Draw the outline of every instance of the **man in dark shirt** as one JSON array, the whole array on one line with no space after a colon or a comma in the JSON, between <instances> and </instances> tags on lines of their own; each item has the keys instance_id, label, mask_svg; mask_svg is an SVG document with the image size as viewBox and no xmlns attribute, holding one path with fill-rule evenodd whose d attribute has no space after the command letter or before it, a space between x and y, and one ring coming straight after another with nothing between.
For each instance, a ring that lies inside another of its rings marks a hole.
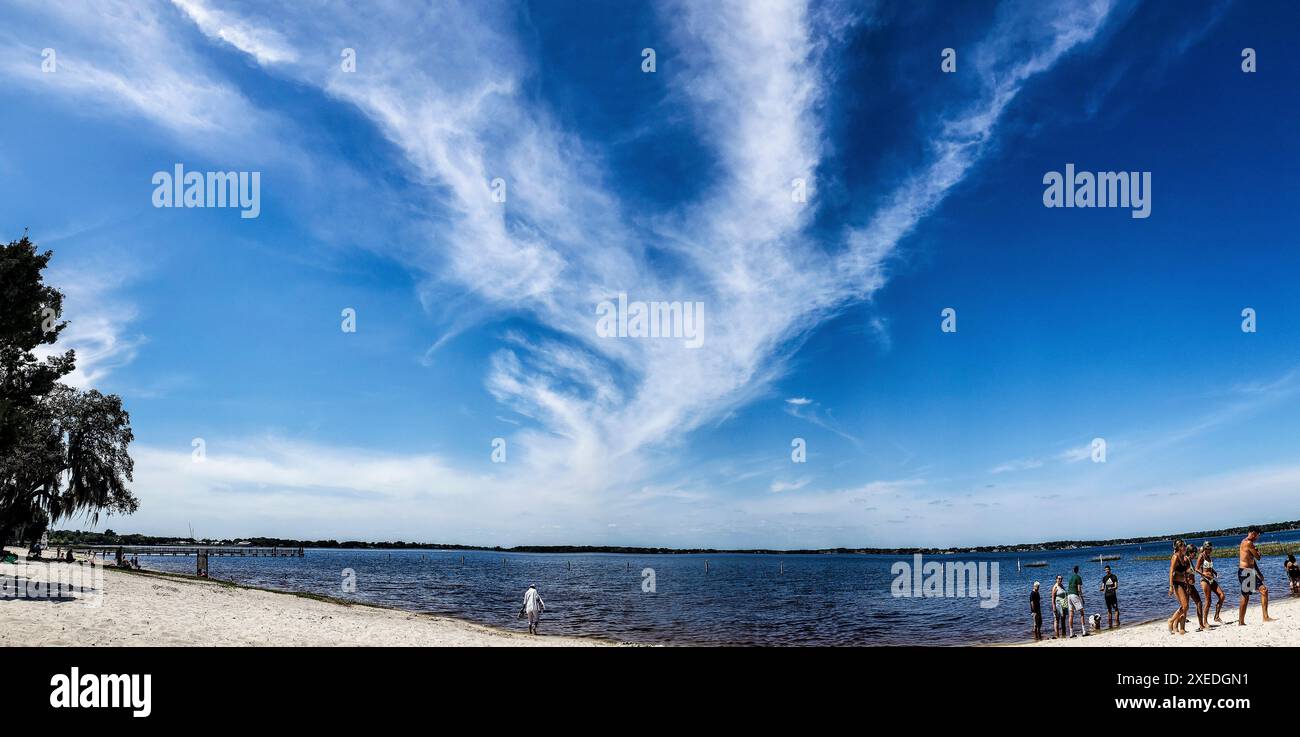
<instances>
[{"instance_id":1,"label":"man in dark shirt","mask_svg":"<svg viewBox=\"0 0 1300 737\"><path fill-rule=\"evenodd\" d=\"M1040 585L1038 581L1034 582L1030 597L1030 610L1033 616L1034 628L1034 640L1042 640L1041 626L1042 628L1042 619L1039 589Z\"/></svg>"},{"instance_id":2,"label":"man in dark shirt","mask_svg":"<svg viewBox=\"0 0 1300 737\"><path fill-rule=\"evenodd\" d=\"M1108 627L1114 627L1119 625L1119 609L1117 601L1117 597L1118 579L1112 572L1111 568L1108 564L1105 568L1105 574L1102 579L1101 590L1104 594L1108 615Z\"/></svg>"}]
</instances>

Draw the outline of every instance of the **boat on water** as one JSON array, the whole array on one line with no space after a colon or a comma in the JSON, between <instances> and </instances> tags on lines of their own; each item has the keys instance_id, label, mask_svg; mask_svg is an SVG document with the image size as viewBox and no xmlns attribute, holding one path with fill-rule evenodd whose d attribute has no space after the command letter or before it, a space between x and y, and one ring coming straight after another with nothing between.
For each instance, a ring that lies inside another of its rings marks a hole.
<instances>
[{"instance_id":1,"label":"boat on water","mask_svg":"<svg viewBox=\"0 0 1300 737\"><path fill-rule=\"evenodd\" d=\"M1037 561L1035 562L1024 563L1024 567L1032 568L1045 567L1049 564L1045 561Z\"/></svg>"},{"instance_id":2,"label":"boat on water","mask_svg":"<svg viewBox=\"0 0 1300 737\"><path fill-rule=\"evenodd\" d=\"M1113 554L1109 555L1099 555L1090 559L1090 561L1095 562L1103 562L1108 561L1119 560L1123 557L1118 554Z\"/></svg>"}]
</instances>

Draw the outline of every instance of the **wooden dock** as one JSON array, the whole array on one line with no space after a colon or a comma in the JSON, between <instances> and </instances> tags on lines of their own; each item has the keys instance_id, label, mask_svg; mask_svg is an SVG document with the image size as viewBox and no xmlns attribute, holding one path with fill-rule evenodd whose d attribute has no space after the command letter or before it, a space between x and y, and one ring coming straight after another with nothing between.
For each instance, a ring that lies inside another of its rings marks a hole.
<instances>
[{"instance_id":1,"label":"wooden dock","mask_svg":"<svg viewBox=\"0 0 1300 737\"><path fill-rule=\"evenodd\" d=\"M303 547L208 546L126 546L104 545L87 545L85 546L60 546L66 549L70 547L74 552L85 552L93 556L116 556L120 551L123 556L194 556L205 554L210 557L304 557Z\"/></svg>"},{"instance_id":2,"label":"wooden dock","mask_svg":"<svg viewBox=\"0 0 1300 737\"><path fill-rule=\"evenodd\" d=\"M208 557L304 557L304 547L213 546L188 545L151 546L81 545L83 546L60 546L56 554L61 554L62 550L85 553L93 557L102 556L106 564L108 557L113 556L118 567L129 567L129 561L139 556L194 556L196 563L196 574L201 577L208 577Z\"/></svg>"}]
</instances>

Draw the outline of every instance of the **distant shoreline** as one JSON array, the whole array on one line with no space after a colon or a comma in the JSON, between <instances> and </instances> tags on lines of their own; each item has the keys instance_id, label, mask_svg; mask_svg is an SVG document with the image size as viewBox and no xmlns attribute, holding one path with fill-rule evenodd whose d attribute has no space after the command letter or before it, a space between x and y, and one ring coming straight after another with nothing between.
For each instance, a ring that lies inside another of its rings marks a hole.
<instances>
[{"instance_id":1,"label":"distant shoreline","mask_svg":"<svg viewBox=\"0 0 1300 737\"><path fill-rule=\"evenodd\" d=\"M510 553L677 555L718 554L805 555L852 554L873 555L1030 553L1160 542L1176 538L1202 538L1246 534L1248 525L1216 530L1180 532L1149 536L1100 540L1065 540L1026 544L985 546L876 548L762 549L673 548L625 546L543 546L531 545L508 547L406 542L377 542L353 540L306 540L254 537L217 540L153 536L134 534L123 535L78 531L61 530L49 532L49 546L90 545L250 545L264 547L296 547L323 549L423 550ZM1259 525L1264 534L1300 529L1300 520Z\"/></svg>"}]
</instances>

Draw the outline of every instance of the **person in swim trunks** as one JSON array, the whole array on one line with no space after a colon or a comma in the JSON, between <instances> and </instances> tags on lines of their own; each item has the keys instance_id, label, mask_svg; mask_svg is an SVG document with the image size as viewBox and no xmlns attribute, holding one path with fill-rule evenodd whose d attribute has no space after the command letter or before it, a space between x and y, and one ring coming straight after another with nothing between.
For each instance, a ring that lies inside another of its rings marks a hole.
<instances>
[{"instance_id":1,"label":"person in swim trunks","mask_svg":"<svg viewBox=\"0 0 1300 737\"><path fill-rule=\"evenodd\" d=\"M1195 568L1202 577L1201 585L1205 596L1205 607L1207 620L1210 603L1217 594L1217 600L1213 621L1222 624L1220 614L1225 596L1222 586L1218 582L1213 560L1213 547L1211 542L1207 540L1203 544L1197 557Z\"/></svg>"},{"instance_id":2,"label":"person in swim trunks","mask_svg":"<svg viewBox=\"0 0 1300 737\"><path fill-rule=\"evenodd\" d=\"M1274 621L1268 614L1268 590L1259 567L1261 555L1255 544L1261 533L1258 527L1252 525L1239 547L1239 562L1238 575L1241 598L1239 608L1239 625L1245 625L1245 617L1250 595L1254 593L1260 593L1262 617L1263 622Z\"/></svg>"},{"instance_id":3,"label":"person in swim trunks","mask_svg":"<svg viewBox=\"0 0 1300 737\"><path fill-rule=\"evenodd\" d=\"M1067 585L1069 612L1068 617L1070 637L1074 637L1073 628L1074 613L1077 609L1080 615L1081 631L1082 636L1087 636L1087 621L1082 590L1083 585L1078 566L1073 566L1073 573Z\"/></svg>"},{"instance_id":4,"label":"person in swim trunks","mask_svg":"<svg viewBox=\"0 0 1300 737\"><path fill-rule=\"evenodd\" d=\"M1284 564L1288 577L1292 594L1300 594L1300 564L1297 564L1294 554L1288 554L1287 560Z\"/></svg>"}]
</instances>

